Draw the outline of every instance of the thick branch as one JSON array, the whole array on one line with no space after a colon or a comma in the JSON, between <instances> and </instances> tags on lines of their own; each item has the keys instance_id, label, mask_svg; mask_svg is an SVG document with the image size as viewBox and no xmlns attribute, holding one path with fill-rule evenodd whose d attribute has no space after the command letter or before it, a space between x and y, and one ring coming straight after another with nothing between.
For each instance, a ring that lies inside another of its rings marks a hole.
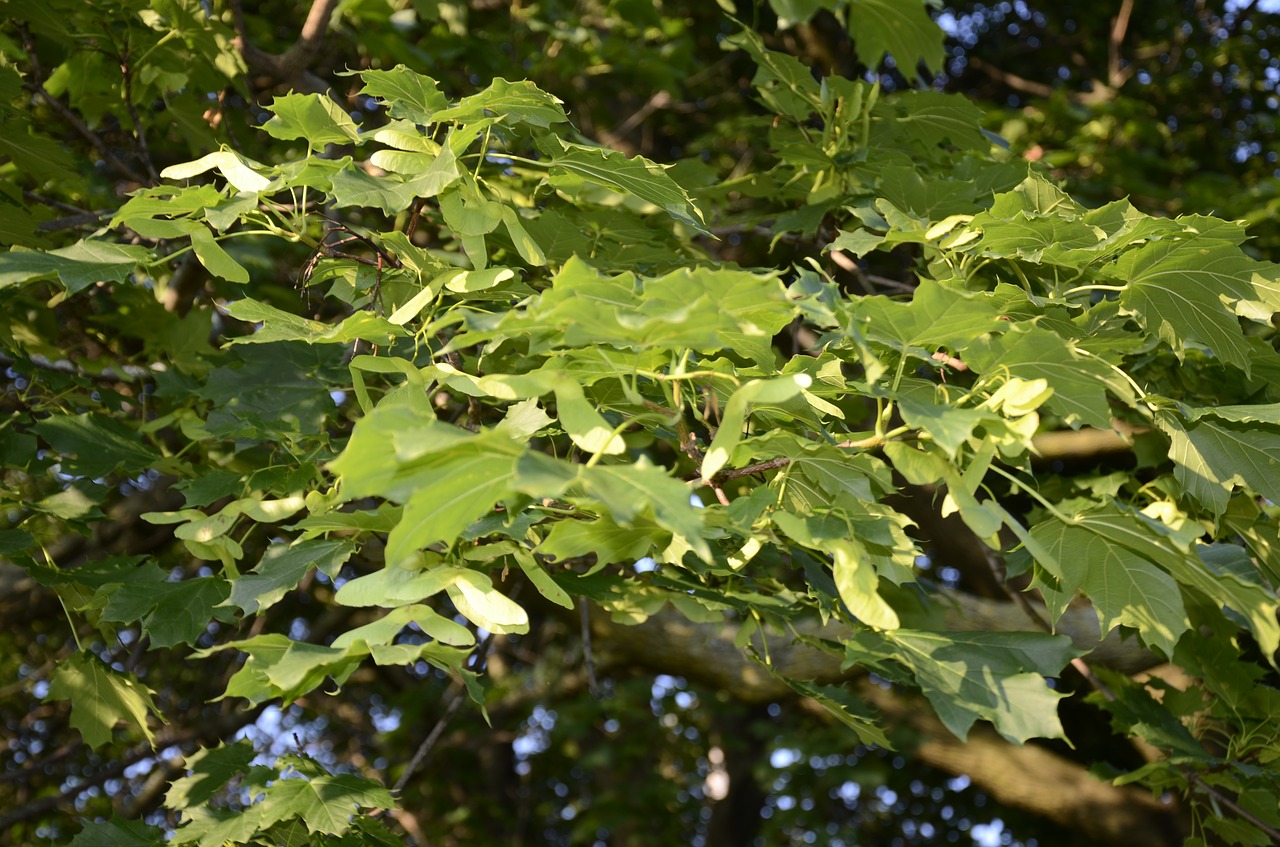
<instances>
[{"instance_id":1,"label":"thick branch","mask_svg":"<svg viewBox=\"0 0 1280 847\"><path fill-rule=\"evenodd\" d=\"M689 674L732 693L738 699L748 702L764 702L789 695L791 688L735 646L736 623L695 624L672 610L664 610L637 627L614 624L604 612L592 616L593 634L612 649L644 663ZM1100 640L1096 611L1089 607L1070 607L1057 624L1054 631L1070 638L1078 648L1089 651L1089 662L1131 675L1162 663L1135 639L1122 639L1117 630ZM859 676L861 671L842 671L840 657L777 633L765 638L757 634L751 641L760 655L767 655L779 676L834 683ZM988 600L956 591L933 597L941 606L946 628L955 631L985 631L1010 632L1037 631L1017 604ZM808 638L837 641L849 633L844 624L833 621L825 625L813 620L794 623L795 633ZM1040 603L1030 604L1048 618Z\"/></svg>"},{"instance_id":2,"label":"thick branch","mask_svg":"<svg viewBox=\"0 0 1280 847\"><path fill-rule=\"evenodd\" d=\"M922 736L913 753L929 764L954 774L963 774L1000 802L1037 814L1100 843L1121 844L1131 847L1162 847L1182 843L1173 807L1154 800L1149 792L1133 787L1116 787L1093 777L1085 768L1039 746L1013 746L987 727L975 726L963 743L949 732L922 701L863 680L856 683L857 693L892 721L907 724Z\"/></svg>"},{"instance_id":3,"label":"thick branch","mask_svg":"<svg viewBox=\"0 0 1280 847\"><path fill-rule=\"evenodd\" d=\"M1085 768L1040 747L1011 745L992 730L976 726L964 742L950 734L920 697L878 687L861 670L842 671L839 657L779 635L764 641L758 634L752 639L757 652L768 657L779 675L829 682L847 681L891 721L908 724L923 737L915 754L929 764L956 774L964 773L1001 801L1077 829L1101 843L1124 844L1130 847L1158 847L1178 843L1173 808L1153 801L1147 793L1132 787L1119 788L1093 778ZM734 645L735 624L696 624L671 611L664 611L635 626L616 625L604 613L592 617L593 629L598 641L627 663L687 676L719 688L746 702L761 702L793 696L792 689ZM1111 638L1098 642L1096 617L1091 609L1069 610L1058 630L1081 646L1094 649L1093 661L1130 672L1158 661L1134 644ZM946 613L947 623L957 629L1026 630L1025 613L1014 605L958 595ZM838 624L820 625L815 622L795 626L800 635L836 639L844 628Z\"/></svg>"},{"instance_id":4,"label":"thick branch","mask_svg":"<svg viewBox=\"0 0 1280 847\"><path fill-rule=\"evenodd\" d=\"M260 49L249 40L241 0L231 0L230 5L237 35L234 41L249 67L278 81L316 93L327 91L329 87L322 79L309 71L308 67L318 53L332 15L338 0L314 0L301 29L298 40L283 54L271 54Z\"/></svg>"},{"instance_id":5,"label":"thick branch","mask_svg":"<svg viewBox=\"0 0 1280 847\"><path fill-rule=\"evenodd\" d=\"M1129 24L1133 8L1133 0L1122 0L1121 7L1113 23L1109 42L1108 61L1108 81L1111 87L1118 89L1127 81L1129 75L1121 66L1121 57L1120 52Z\"/></svg>"}]
</instances>

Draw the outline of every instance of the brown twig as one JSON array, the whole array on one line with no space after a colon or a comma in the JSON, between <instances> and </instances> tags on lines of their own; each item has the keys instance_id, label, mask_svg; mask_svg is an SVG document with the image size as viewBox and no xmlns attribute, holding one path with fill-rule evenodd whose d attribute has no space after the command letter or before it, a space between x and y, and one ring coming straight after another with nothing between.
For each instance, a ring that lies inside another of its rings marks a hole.
<instances>
[{"instance_id":1,"label":"brown twig","mask_svg":"<svg viewBox=\"0 0 1280 847\"><path fill-rule=\"evenodd\" d=\"M406 765L405 769L394 785L392 791L398 793L403 790L414 773L425 764L446 728L459 709L465 696L465 684L460 680L454 680L445 698L447 702L444 711L428 735L419 746L414 755ZM475 651L473 665L477 670L483 667L493 640L493 633L488 633ZM518 593L519 583L512 592L513 599Z\"/></svg>"},{"instance_id":2,"label":"brown twig","mask_svg":"<svg viewBox=\"0 0 1280 847\"><path fill-rule=\"evenodd\" d=\"M37 223L36 229L45 232L54 232L89 225L97 225L109 212L84 212Z\"/></svg>"},{"instance_id":3,"label":"brown twig","mask_svg":"<svg viewBox=\"0 0 1280 847\"><path fill-rule=\"evenodd\" d=\"M1054 89L1050 86L998 68L973 55L966 55L969 66L1011 89L1037 97L1048 98L1054 93Z\"/></svg>"},{"instance_id":4,"label":"brown twig","mask_svg":"<svg viewBox=\"0 0 1280 847\"><path fill-rule=\"evenodd\" d=\"M267 53L256 46L249 39L241 0L229 0L236 36L233 41L250 67L271 77L276 81L290 84L316 92L326 91L329 87L322 79L309 71L308 66L318 53L333 13L337 5L337 0L314 0L295 43L282 54Z\"/></svg>"},{"instance_id":5,"label":"brown twig","mask_svg":"<svg viewBox=\"0 0 1280 847\"><path fill-rule=\"evenodd\" d=\"M592 644L588 603L586 597L580 597L578 602L579 606L584 667L587 675L589 691L593 699L599 701L603 699L603 693L600 688Z\"/></svg>"},{"instance_id":6,"label":"brown twig","mask_svg":"<svg viewBox=\"0 0 1280 847\"><path fill-rule=\"evenodd\" d=\"M135 137L138 145L138 153L145 166L150 177L151 184L158 184L160 180L159 174L155 166L150 152L145 130L133 100L132 88L133 76L127 49L120 59L120 65L123 78L126 109L133 125Z\"/></svg>"},{"instance_id":7,"label":"brown twig","mask_svg":"<svg viewBox=\"0 0 1280 847\"><path fill-rule=\"evenodd\" d=\"M1122 0L1121 7L1113 23L1108 46L1108 80L1111 87L1117 89L1125 84L1132 72L1127 73L1121 66L1121 59L1120 50L1124 40L1131 17L1133 6L1133 0Z\"/></svg>"},{"instance_id":8,"label":"brown twig","mask_svg":"<svg viewBox=\"0 0 1280 847\"><path fill-rule=\"evenodd\" d=\"M1257 828L1267 834L1275 844L1280 844L1280 831L1264 822L1243 808L1212 786L1204 782L1197 774L1187 773L1188 784L1211 796L1214 800L1225 806Z\"/></svg>"},{"instance_id":9,"label":"brown twig","mask_svg":"<svg viewBox=\"0 0 1280 847\"><path fill-rule=\"evenodd\" d=\"M1054 630L1050 623L1030 603L1024 594L1011 588L1007 582L1007 574L1002 560L989 552L988 560L993 571L998 578L998 582L1010 599L1019 606L1031 621L1044 632L1052 634ZM1114 701L1117 695L1094 672L1083 658L1077 657L1071 659L1070 663L1092 688L1109 701Z\"/></svg>"},{"instance_id":10,"label":"brown twig","mask_svg":"<svg viewBox=\"0 0 1280 847\"><path fill-rule=\"evenodd\" d=\"M38 96L45 102L69 125L94 147L106 162L124 178L140 184L148 184L148 180L143 176L116 157L104 139L90 128L72 109L50 94L44 86L43 75L33 40L25 24L19 24L17 28L30 65L31 72L29 81L23 84L27 89Z\"/></svg>"}]
</instances>

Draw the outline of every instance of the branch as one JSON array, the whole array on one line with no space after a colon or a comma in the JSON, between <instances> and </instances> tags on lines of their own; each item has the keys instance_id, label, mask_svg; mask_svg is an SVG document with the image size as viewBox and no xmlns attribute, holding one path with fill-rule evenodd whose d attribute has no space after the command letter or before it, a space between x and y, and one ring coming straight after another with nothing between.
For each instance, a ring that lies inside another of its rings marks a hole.
<instances>
[{"instance_id":1,"label":"branch","mask_svg":"<svg viewBox=\"0 0 1280 847\"><path fill-rule=\"evenodd\" d=\"M966 56L969 65L994 80L1016 91L1047 99L1054 94L1054 88L1043 83L1037 82L993 66L977 57L971 54Z\"/></svg>"},{"instance_id":2,"label":"branch","mask_svg":"<svg viewBox=\"0 0 1280 847\"><path fill-rule=\"evenodd\" d=\"M1085 768L1043 748L1013 745L988 728L975 727L964 742L949 733L921 697L878 687L861 669L842 670L840 657L784 637L767 641L772 671L749 659L735 644L736 624L696 624L666 609L635 626L616 625L604 612L592 615L592 626L599 643L608 645L616 661L697 679L747 703L764 703L794 696L780 676L828 682L848 682L889 719L908 725L922 736L916 755L929 764L956 774L964 773L997 799L1084 832L1096 841L1135 847L1162 847L1174 842L1172 808L1153 800L1148 792L1132 787L1117 787L1093 778ZM1085 649L1093 648L1092 660L1130 673L1160 661L1132 642L1122 643L1118 637L1098 641L1096 614L1087 609L1069 609L1057 629ZM999 603L952 592L939 602L953 601L944 609L949 628L1024 631L1024 612L1011 603ZM846 630L842 624L808 621L795 624L796 634L817 639L838 639ZM764 640L758 632L751 639L759 654L764 654Z\"/></svg>"},{"instance_id":3,"label":"branch","mask_svg":"<svg viewBox=\"0 0 1280 847\"><path fill-rule=\"evenodd\" d=\"M147 169L151 184L158 184L160 180L159 174L154 164L147 140L145 129L133 100L133 72L130 62L130 58L127 51L120 58L120 66L123 78L124 88L124 97L127 111L132 122L140 156Z\"/></svg>"},{"instance_id":4,"label":"branch","mask_svg":"<svg viewBox=\"0 0 1280 847\"><path fill-rule=\"evenodd\" d=\"M1108 82L1112 88L1118 89L1126 82L1131 74L1122 69L1120 51L1130 20L1133 8L1133 0L1122 0L1121 8L1113 22L1108 49Z\"/></svg>"},{"instance_id":5,"label":"branch","mask_svg":"<svg viewBox=\"0 0 1280 847\"><path fill-rule=\"evenodd\" d=\"M1221 792L1202 780L1198 774L1188 774L1188 781L1191 786L1202 791L1237 814L1248 822L1268 835L1274 843L1280 844L1280 831L1264 822L1229 798Z\"/></svg>"},{"instance_id":6,"label":"branch","mask_svg":"<svg viewBox=\"0 0 1280 847\"><path fill-rule=\"evenodd\" d=\"M72 109L50 94L44 87L43 76L33 40L25 24L18 24L18 30L31 67L31 81L24 83L25 87L41 98L69 125L74 129L94 147L106 162L122 176L141 185L149 184L146 178L117 158L105 140L91 129Z\"/></svg>"},{"instance_id":7,"label":"branch","mask_svg":"<svg viewBox=\"0 0 1280 847\"><path fill-rule=\"evenodd\" d=\"M765 702L789 696L790 686L750 658L735 643L737 623L697 624L668 609L651 616L646 622L635 626L617 625L603 612L592 614L592 630L598 641L620 651L641 664L680 672L725 690L743 702ZM1055 627L1055 633L1069 637L1077 648L1089 652L1092 663L1131 675L1163 662L1144 648L1136 639L1123 639L1117 630L1100 639L1096 611L1087 607L1069 607ZM860 669L843 670L841 657L787 637L766 638L757 633L751 641L760 655L769 655L773 671L780 676L834 684L861 676ZM1029 631L1024 611L1014 604L986 599L955 591L929 595L939 605L947 629L1022 632ZM816 620L800 620L791 625L795 634L806 639L837 641L850 634L846 625L835 620L823 625ZM1044 605L1029 601L1044 616Z\"/></svg>"},{"instance_id":8,"label":"branch","mask_svg":"<svg viewBox=\"0 0 1280 847\"><path fill-rule=\"evenodd\" d=\"M964 742L952 735L922 700L863 680L856 685L856 693L896 723L905 724L922 736L913 752L925 763L957 775L963 774L1000 802L1031 812L1086 836L1090 841L1135 847L1165 847L1183 842L1173 806L1153 799L1150 792L1133 786L1116 787L1095 777L1084 767L1037 745L1013 746L988 727L975 725Z\"/></svg>"},{"instance_id":9,"label":"branch","mask_svg":"<svg viewBox=\"0 0 1280 847\"><path fill-rule=\"evenodd\" d=\"M39 354L32 354L24 360L18 360L0 351L0 366L11 367L15 365L29 365L36 369L73 376L83 379L107 384L128 383L147 383L153 381L155 375L148 369L139 365L121 364L117 370L109 366L96 373L85 371L69 360L52 361Z\"/></svg>"},{"instance_id":10,"label":"branch","mask_svg":"<svg viewBox=\"0 0 1280 847\"><path fill-rule=\"evenodd\" d=\"M79 796L113 778L121 775L131 767L150 758L155 759L158 767L162 765L158 751L172 746L221 740L223 735L254 722L264 707L260 706L204 723L191 728L158 733L154 747L149 743L142 743L123 755L108 762L96 771L80 775L79 780L65 786L56 794L47 796L10 810L0 817L0 832L24 821L30 820L65 804L71 805ZM36 768L30 764L22 773L36 773Z\"/></svg>"},{"instance_id":11,"label":"branch","mask_svg":"<svg viewBox=\"0 0 1280 847\"><path fill-rule=\"evenodd\" d=\"M309 71L308 67L318 53L338 0L314 0L295 43L282 54L271 54L260 49L249 40L241 0L230 0L236 36L233 41L250 68L266 75L277 81L320 94L330 88L324 80Z\"/></svg>"}]
</instances>

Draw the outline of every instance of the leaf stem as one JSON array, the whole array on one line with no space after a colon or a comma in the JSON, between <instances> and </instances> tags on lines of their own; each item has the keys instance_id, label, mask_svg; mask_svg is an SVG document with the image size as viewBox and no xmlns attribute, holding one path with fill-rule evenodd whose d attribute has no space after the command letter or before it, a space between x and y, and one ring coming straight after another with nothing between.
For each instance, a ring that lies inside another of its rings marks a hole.
<instances>
[{"instance_id":1,"label":"leaf stem","mask_svg":"<svg viewBox=\"0 0 1280 847\"><path fill-rule=\"evenodd\" d=\"M1069 525L1074 525L1077 521L1065 515L1035 490L1023 481L995 464L990 464L989 470L998 473L1033 498L1055 518Z\"/></svg>"},{"instance_id":2,"label":"leaf stem","mask_svg":"<svg viewBox=\"0 0 1280 847\"><path fill-rule=\"evenodd\" d=\"M1062 297L1066 298L1078 293L1082 293L1092 291L1100 291L1123 292L1129 289L1127 285L1113 285L1092 284L1074 287L1062 293Z\"/></svg>"},{"instance_id":3,"label":"leaf stem","mask_svg":"<svg viewBox=\"0 0 1280 847\"><path fill-rule=\"evenodd\" d=\"M733 375L714 371L686 371L674 374L665 374L660 372L637 370L638 375L661 381L678 381L706 377L727 379L737 387L741 387L741 381Z\"/></svg>"}]
</instances>

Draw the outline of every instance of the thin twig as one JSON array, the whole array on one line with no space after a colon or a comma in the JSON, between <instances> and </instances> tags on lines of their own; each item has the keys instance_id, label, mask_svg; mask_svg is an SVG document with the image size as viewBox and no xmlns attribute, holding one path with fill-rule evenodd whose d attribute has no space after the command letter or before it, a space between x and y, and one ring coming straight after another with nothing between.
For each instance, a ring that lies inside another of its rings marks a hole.
<instances>
[{"instance_id":1,"label":"thin twig","mask_svg":"<svg viewBox=\"0 0 1280 847\"><path fill-rule=\"evenodd\" d=\"M969 66L1011 89L1037 97L1048 98L1053 95L1054 89L1050 86L1040 82L1034 81L991 65L977 57L972 55L967 55L966 59Z\"/></svg>"},{"instance_id":2,"label":"thin twig","mask_svg":"<svg viewBox=\"0 0 1280 847\"><path fill-rule=\"evenodd\" d=\"M393 792L399 793L407 784L412 775L428 761L434 747L450 722L460 708L464 695L465 683L459 679L454 681L445 697L447 701L444 711L406 766L404 771L393 787ZM472 667L478 672L483 669L494 638L493 633L488 633L478 646L473 655ZM515 600L518 596L522 587L520 583L516 583L510 593L510 599Z\"/></svg>"},{"instance_id":3,"label":"thin twig","mask_svg":"<svg viewBox=\"0 0 1280 847\"><path fill-rule=\"evenodd\" d=\"M88 210L75 205L28 190L23 190L23 195L24 199L37 203L75 215L90 214L98 214L100 213L93 213Z\"/></svg>"},{"instance_id":4,"label":"thin twig","mask_svg":"<svg viewBox=\"0 0 1280 847\"><path fill-rule=\"evenodd\" d=\"M604 699L599 683L592 645L588 604L585 597L580 597L579 602L584 666L587 674L589 691L594 700L598 701Z\"/></svg>"},{"instance_id":5,"label":"thin twig","mask_svg":"<svg viewBox=\"0 0 1280 847\"><path fill-rule=\"evenodd\" d=\"M414 200L410 208L409 217L406 226L405 232L406 238L411 240L415 232L422 212L427 199L419 197Z\"/></svg>"},{"instance_id":6,"label":"thin twig","mask_svg":"<svg viewBox=\"0 0 1280 847\"><path fill-rule=\"evenodd\" d=\"M402 791L415 771L424 764L447 726L459 709L464 698L462 683L455 682L447 695L448 703L443 713L408 763L392 789L396 793Z\"/></svg>"},{"instance_id":7,"label":"thin twig","mask_svg":"<svg viewBox=\"0 0 1280 847\"><path fill-rule=\"evenodd\" d=\"M120 58L120 64L124 87L124 93L126 108L132 122L140 156L150 176L152 184L158 184L160 180L159 174L154 164L149 148L144 127L133 100L133 75L127 50Z\"/></svg>"},{"instance_id":8,"label":"thin twig","mask_svg":"<svg viewBox=\"0 0 1280 847\"><path fill-rule=\"evenodd\" d=\"M37 223L36 229L45 232L54 232L84 226L92 225L96 227L109 213L105 212L84 212Z\"/></svg>"},{"instance_id":9,"label":"thin twig","mask_svg":"<svg viewBox=\"0 0 1280 847\"><path fill-rule=\"evenodd\" d=\"M1108 80L1111 87L1118 89L1127 81L1128 76L1121 67L1121 59L1120 50L1124 40L1130 20L1133 8L1133 0L1122 0L1121 7L1113 23L1108 46Z\"/></svg>"},{"instance_id":10,"label":"thin twig","mask_svg":"<svg viewBox=\"0 0 1280 847\"><path fill-rule=\"evenodd\" d=\"M1190 785L1201 790L1268 835L1276 844L1280 844L1280 831L1262 821L1226 796L1212 786L1206 783L1196 773L1186 773L1187 778Z\"/></svg>"},{"instance_id":11,"label":"thin twig","mask_svg":"<svg viewBox=\"0 0 1280 847\"><path fill-rule=\"evenodd\" d=\"M119 366L120 372L108 367L97 373L84 371L68 360L51 361L38 353L21 360L0 352L0 366L9 367L15 365L29 365L35 369L74 376L85 379L108 384L151 382L154 378L154 374L146 368L135 365L123 364Z\"/></svg>"},{"instance_id":12,"label":"thin twig","mask_svg":"<svg viewBox=\"0 0 1280 847\"><path fill-rule=\"evenodd\" d=\"M765 471L781 468L790 464L792 460L787 457L779 457L736 469L724 470L715 474L711 481L716 482L726 481L748 476Z\"/></svg>"},{"instance_id":13,"label":"thin twig","mask_svg":"<svg viewBox=\"0 0 1280 847\"><path fill-rule=\"evenodd\" d=\"M997 579L998 583L1007 595L1027 616L1038 628L1051 635L1054 631L1051 625L1038 610L1034 608L1022 592L1013 590L1007 583L1007 573L1002 560L988 552L988 562ZM1109 701L1116 701L1116 695L1093 671L1087 662L1081 657L1072 658L1070 663L1092 688Z\"/></svg>"},{"instance_id":14,"label":"thin twig","mask_svg":"<svg viewBox=\"0 0 1280 847\"><path fill-rule=\"evenodd\" d=\"M143 176L116 157L105 140L91 129L72 109L50 94L44 87L42 72L37 55L34 42L25 24L18 24L18 30L31 68L31 79L25 85L29 90L38 95L74 129L98 150L99 155L121 175L127 179L140 184L148 184L148 180Z\"/></svg>"}]
</instances>

